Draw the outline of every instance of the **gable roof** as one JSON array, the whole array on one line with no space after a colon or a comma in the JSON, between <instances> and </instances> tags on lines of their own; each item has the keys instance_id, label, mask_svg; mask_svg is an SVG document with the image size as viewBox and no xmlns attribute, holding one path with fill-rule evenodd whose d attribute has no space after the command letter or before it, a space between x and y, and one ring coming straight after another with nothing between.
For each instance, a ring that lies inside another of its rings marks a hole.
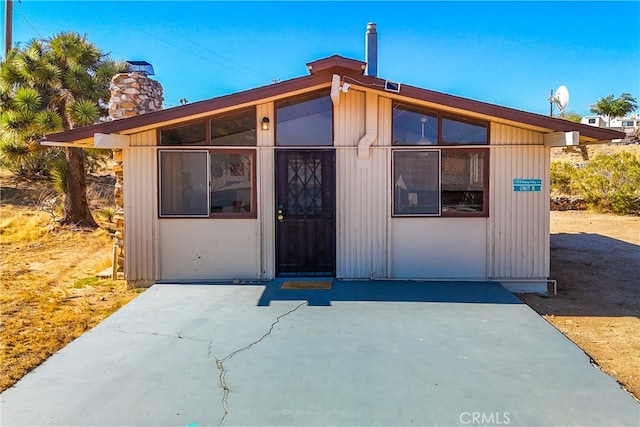
<instances>
[{"instance_id":1,"label":"gable roof","mask_svg":"<svg viewBox=\"0 0 640 427\"><path fill-rule=\"evenodd\" d=\"M254 104L282 97L290 93L330 85L333 74L339 75L353 86L381 92L388 96L407 102L418 101L461 114L472 115L490 121L499 122L542 132L560 132L579 131L581 142L591 143L624 138L624 134L614 130L596 127L465 98L402 84L398 93L391 93L385 90L386 80L364 75L365 62L335 55L305 64L310 75L206 100L136 116L102 123L47 135L43 144L92 146L95 133L114 133L131 134L155 128L165 124L191 120L195 117L207 115L215 111L242 105Z\"/></svg>"}]
</instances>

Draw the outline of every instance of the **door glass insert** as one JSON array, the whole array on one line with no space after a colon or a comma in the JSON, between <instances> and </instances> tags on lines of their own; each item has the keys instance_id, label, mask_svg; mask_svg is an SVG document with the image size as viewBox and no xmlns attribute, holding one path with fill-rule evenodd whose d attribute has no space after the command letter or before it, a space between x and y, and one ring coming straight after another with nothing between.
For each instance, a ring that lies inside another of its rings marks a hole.
<instances>
[{"instance_id":1,"label":"door glass insert","mask_svg":"<svg viewBox=\"0 0 640 427\"><path fill-rule=\"evenodd\" d=\"M322 210L322 165L320 160L316 159L293 159L288 162L288 199L289 215L300 217L312 217L321 214Z\"/></svg>"}]
</instances>

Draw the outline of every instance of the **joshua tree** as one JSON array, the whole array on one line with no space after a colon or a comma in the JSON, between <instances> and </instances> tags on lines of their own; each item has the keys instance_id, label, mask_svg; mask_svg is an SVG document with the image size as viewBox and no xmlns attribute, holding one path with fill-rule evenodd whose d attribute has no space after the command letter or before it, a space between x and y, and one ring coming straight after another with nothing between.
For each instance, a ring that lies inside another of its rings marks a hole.
<instances>
[{"instance_id":1,"label":"joshua tree","mask_svg":"<svg viewBox=\"0 0 640 427\"><path fill-rule=\"evenodd\" d=\"M82 148L64 147L64 153L61 149L42 148L39 143L43 136L49 133L92 124L107 115L106 102L109 98L109 84L113 75L126 69L126 64L112 60L84 37L76 33L71 32L59 34L49 39L32 41L23 49L12 49L0 66L0 152L3 164L12 166L13 172L25 175L50 174L53 168L64 193L64 213L61 223L93 227L97 225L89 209L86 194L85 152Z\"/></svg>"}]
</instances>

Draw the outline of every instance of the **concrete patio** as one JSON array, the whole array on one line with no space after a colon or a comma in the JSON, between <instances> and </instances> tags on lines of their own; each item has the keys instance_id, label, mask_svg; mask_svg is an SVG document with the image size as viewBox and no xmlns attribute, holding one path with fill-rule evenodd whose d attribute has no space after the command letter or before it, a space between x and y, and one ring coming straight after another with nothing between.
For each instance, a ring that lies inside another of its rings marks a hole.
<instances>
[{"instance_id":1,"label":"concrete patio","mask_svg":"<svg viewBox=\"0 0 640 427\"><path fill-rule=\"evenodd\" d=\"M77 339L1 395L2 426L64 425L69 426L390 426L499 425L522 426L640 426L640 404L612 378L593 366L585 353L498 283L335 281L331 290L283 290L276 281L259 285L155 285L91 331Z\"/></svg>"}]
</instances>

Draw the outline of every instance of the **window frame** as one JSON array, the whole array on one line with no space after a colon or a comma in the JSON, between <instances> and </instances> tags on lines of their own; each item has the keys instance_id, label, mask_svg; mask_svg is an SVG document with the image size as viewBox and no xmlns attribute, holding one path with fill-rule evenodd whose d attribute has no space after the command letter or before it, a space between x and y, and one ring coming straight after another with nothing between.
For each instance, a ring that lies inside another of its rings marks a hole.
<instances>
[{"instance_id":1,"label":"window frame","mask_svg":"<svg viewBox=\"0 0 640 427\"><path fill-rule=\"evenodd\" d=\"M442 152L438 148L417 148L397 150L392 150L392 169L391 178L392 196L391 201L392 217L440 217L442 213L441 186ZM437 192L438 204L438 213L396 213L396 161L395 154L397 153L433 153L437 154L438 170L438 188Z\"/></svg>"},{"instance_id":2,"label":"window frame","mask_svg":"<svg viewBox=\"0 0 640 427\"><path fill-rule=\"evenodd\" d=\"M156 146L169 148L174 147L236 147L247 148L256 147L257 143L259 126L257 122L258 118L256 106L227 111L202 118L187 121L161 127L156 130ZM252 145L217 145L213 143L212 136L212 120L221 119L225 117L242 114L246 112L253 112L254 122L255 143ZM194 145L190 144L186 145L178 144L162 144L162 131L165 131L181 127L192 125L198 123L203 123L205 127L205 142L201 145Z\"/></svg>"},{"instance_id":3,"label":"window frame","mask_svg":"<svg viewBox=\"0 0 640 427\"><path fill-rule=\"evenodd\" d=\"M158 218L163 219L177 218L190 219L257 219L257 148L253 147L237 148L211 148L207 146L206 148L199 147L194 149L174 148L160 149L157 156L158 166ZM162 214L162 173L161 152L197 152L206 153L207 157L207 176L206 178L208 215L179 214ZM249 212L211 212L211 188L212 184L211 167L212 163L211 158L212 154L248 154L251 160L250 177L251 186L250 205L251 203Z\"/></svg>"},{"instance_id":4,"label":"window frame","mask_svg":"<svg viewBox=\"0 0 640 427\"><path fill-rule=\"evenodd\" d=\"M392 101L391 145L394 147L455 147L476 146L481 147L490 145L490 122L466 116L454 114L449 112L441 111L424 106L398 101ZM437 140L435 144L419 144L415 143L411 144L394 143L394 130L395 126L393 116L393 112L399 107L410 112L417 114L421 114L431 116L436 116L437 120ZM481 126L486 128L486 143L443 143L442 133L443 131L443 120L446 119L456 121L471 125Z\"/></svg>"},{"instance_id":5,"label":"window frame","mask_svg":"<svg viewBox=\"0 0 640 427\"><path fill-rule=\"evenodd\" d=\"M207 188L206 192L207 201L206 203L208 214L162 214L163 208L163 188L162 184L163 180L162 169L162 153L199 153L207 155L206 160L207 180L209 179L210 169L210 160L207 149L195 149L191 150L183 149L174 149L172 150L158 150L157 158L158 172L158 218L208 218L210 214L210 191L208 190L209 184L207 183Z\"/></svg>"},{"instance_id":6,"label":"window frame","mask_svg":"<svg viewBox=\"0 0 640 427\"><path fill-rule=\"evenodd\" d=\"M330 89L326 88L303 93L295 96L284 98L274 101L273 107L273 112L274 118L273 122L274 132L274 147L286 149L291 148L309 147L320 149L335 146L335 110L332 100L331 103L331 140L329 144L313 145L307 145L303 144L297 145L282 145L278 143L278 109L284 104L296 104L304 102L327 97L330 98Z\"/></svg>"},{"instance_id":7,"label":"window frame","mask_svg":"<svg viewBox=\"0 0 640 427\"><path fill-rule=\"evenodd\" d=\"M490 173L490 150L488 147L478 148L458 148L454 146L410 146L405 145L391 150L391 183L390 187L391 195L391 203L390 205L392 218L488 218L490 215L489 209L490 193L490 183L489 179ZM395 153L400 152L433 152L435 151L439 152L438 190L439 208L439 214L396 213L395 174L396 162ZM468 212L460 211L448 211L443 209L442 200L442 187L443 165L446 153L482 153L483 157L482 161L483 169L482 183L483 187L482 194L483 207L482 211L472 211Z\"/></svg>"}]
</instances>

